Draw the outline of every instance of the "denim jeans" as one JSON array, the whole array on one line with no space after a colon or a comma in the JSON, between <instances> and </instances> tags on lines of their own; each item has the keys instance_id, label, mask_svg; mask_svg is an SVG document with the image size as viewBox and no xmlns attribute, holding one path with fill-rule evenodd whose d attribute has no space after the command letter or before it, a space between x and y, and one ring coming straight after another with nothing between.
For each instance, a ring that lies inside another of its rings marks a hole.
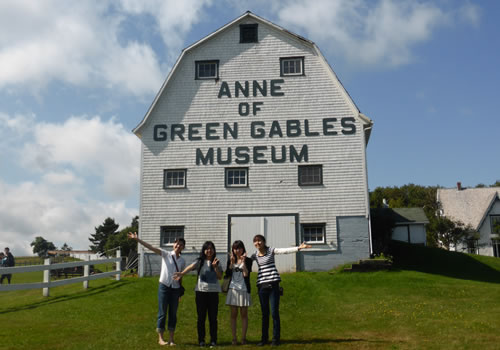
<instances>
[{"instance_id":1,"label":"denim jeans","mask_svg":"<svg viewBox=\"0 0 500 350\"><path fill-rule=\"evenodd\" d=\"M270 311L273 319L273 341L280 341L280 327L279 304L280 297L279 288L279 281L271 283L272 288L263 288L262 286L258 286L258 293L261 307L262 317L262 333L261 340L266 343L269 339L269 316Z\"/></svg>"},{"instance_id":2,"label":"denim jeans","mask_svg":"<svg viewBox=\"0 0 500 350\"><path fill-rule=\"evenodd\" d=\"M179 301L180 289L168 287L162 283L159 283L158 298L159 304L157 324L157 332L164 332L167 315L167 308L168 310L168 331L174 331L176 327L177 315L176 317Z\"/></svg>"},{"instance_id":3,"label":"denim jeans","mask_svg":"<svg viewBox=\"0 0 500 350\"><path fill-rule=\"evenodd\" d=\"M219 298L219 292L198 292L197 290L196 294L197 320L198 342L205 342L205 322L208 311L209 326L210 330L210 342L217 343L217 322Z\"/></svg>"}]
</instances>

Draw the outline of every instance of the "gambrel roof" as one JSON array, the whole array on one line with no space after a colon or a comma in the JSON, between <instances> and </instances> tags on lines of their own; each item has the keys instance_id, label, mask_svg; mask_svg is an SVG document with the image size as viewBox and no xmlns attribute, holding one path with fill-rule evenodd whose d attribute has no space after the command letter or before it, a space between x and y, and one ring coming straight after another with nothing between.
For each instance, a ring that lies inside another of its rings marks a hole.
<instances>
[{"instance_id":1,"label":"gambrel roof","mask_svg":"<svg viewBox=\"0 0 500 350\"><path fill-rule=\"evenodd\" d=\"M184 49L174 65L143 119L132 131L141 139L142 133L142 129L148 119L161 96L168 85L171 78L185 55L189 52L231 27L236 25L240 22L250 18L264 25L267 25L304 44L310 46L320 59L325 67L325 71L329 74L332 81L338 88L344 96L345 99L350 106L354 113L361 120L365 134L366 145L367 144L371 133L373 122L370 118L361 113L324 57L315 43L299 35L293 33L282 27L260 17L247 10L244 14L205 37Z\"/></svg>"},{"instance_id":2,"label":"gambrel roof","mask_svg":"<svg viewBox=\"0 0 500 350\"><path fill-rule=\"evenodd\" d=\"M454 220L458 220L467 225L471 225L474 230L479 230L496 200L500 199L500 187L492 187L488 188L468 188L459 190L455 188L451 189L437 189L437 199L441 206L442 211L442 215Z\"/></svg>"}]
</instances>

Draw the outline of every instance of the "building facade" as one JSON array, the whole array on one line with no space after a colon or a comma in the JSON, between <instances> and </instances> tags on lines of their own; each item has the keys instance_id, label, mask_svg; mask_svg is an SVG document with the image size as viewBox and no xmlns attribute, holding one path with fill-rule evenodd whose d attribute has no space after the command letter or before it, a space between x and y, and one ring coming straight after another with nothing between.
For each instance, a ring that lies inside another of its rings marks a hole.
<instances>
[{"instance_id":1,"label":"building facade","mask_svg":"<svg viewBox=\"0 0 500 350\"><path fill-rule=\"evenodd\" d=\"M440 205L440 214L453 220L459 221L468 226L476 233L474 239L470 239L467 243L461 244L454 248L458 251L471 253L488 256L500 257L500 187L472 188L463 188L460 183L457 183L457 187L449 189L437 189L437 200Z\"/></svg>"},{"instance_id":2,"label":"building facade","mask_svg":"<svg viewBox=\"0 0 500 350\"><path fill-rule=\"evenodd\" d=\"M313 270L327 270L337 265L369 256L371 247L366 159L366 148L373 122L360 112L314 43L290 32L252 13L248 12L183 51L143 120L133 131L142 140L140 208L140 237L156 246L170 248L175 237L183 236L187 243L183 254L188 262L198 255L204 241L213 240L222 261L226 258L231 242L242 239L249 253L255 251L251 240L255 234L265 235L269 246L287 247L307 241L314 246L295 255L280 256L277 262L280 271ZM154 274L159 271L159 259L143 250L139 266L140 274Z\"/></svg>"}]
</instances>

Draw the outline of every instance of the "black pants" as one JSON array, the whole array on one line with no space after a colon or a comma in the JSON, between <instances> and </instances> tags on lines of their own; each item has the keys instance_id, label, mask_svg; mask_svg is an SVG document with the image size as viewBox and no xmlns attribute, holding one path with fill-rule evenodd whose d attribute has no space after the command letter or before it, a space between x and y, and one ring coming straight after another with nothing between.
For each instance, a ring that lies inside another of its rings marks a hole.
<instances>
[{"instance_id":1,"label":"black pants","mask_svg":"<svg viewBox=\"0 0 500 350\"><path fill-rule=\"evenodd\" d=\"M3 284L3 281L6 277L9 285L11 282L11 278L12 274L3 274L5 275L1 275L0 282L0 284Z\"/></svg>"},{"instance_id":2,"label":"black pants","mask_svg":"<svg viewBox=\"0 0 500 350\"><path fill-rule=\"evenodd\" d=\"M210 331L210 342L217 342L217 317L218 311L219 297L218 292L196 292L196 298L197 314L198 318L197 322L198 338L198 342L205 342L205 323L207 312L208 312L209 325Z\"/></svg>"}]
</instances>

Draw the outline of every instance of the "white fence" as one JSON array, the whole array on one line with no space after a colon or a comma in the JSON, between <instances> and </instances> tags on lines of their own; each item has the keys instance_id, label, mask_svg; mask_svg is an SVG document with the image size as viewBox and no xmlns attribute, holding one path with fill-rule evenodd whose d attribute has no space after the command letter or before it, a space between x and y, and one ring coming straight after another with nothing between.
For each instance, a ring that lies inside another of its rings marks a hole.
<instances>
[{"instance_id":1,"label":"white fence","mask_svg":"<svg viewBox=\"0 0 500 350\"><path fill-rule=\"evenodd\" d=\"M43 276L43 282L35 283L11 284L0 284L0 292L5 291L9 291L33 289L43 289L43 296L49 296L49 288L80 282L83 282L83 288L87 290L89 281L111 276L115 276L116 280L120 280L121 268L120 266L121 258L120 250L117 250L117 257L115 258L94 260L80 261L56 264L51 264L49 259L45 259L45 265L0 268L0 274L13 274L27 272L44 271ZM83 276L54 281L50 281L50 270L54 270L77 267L80 266L84 266ZM106 272L89 275L90 265L109 263L113 263L115 261L117 270Z\"/></svg>"}]
</instances>

